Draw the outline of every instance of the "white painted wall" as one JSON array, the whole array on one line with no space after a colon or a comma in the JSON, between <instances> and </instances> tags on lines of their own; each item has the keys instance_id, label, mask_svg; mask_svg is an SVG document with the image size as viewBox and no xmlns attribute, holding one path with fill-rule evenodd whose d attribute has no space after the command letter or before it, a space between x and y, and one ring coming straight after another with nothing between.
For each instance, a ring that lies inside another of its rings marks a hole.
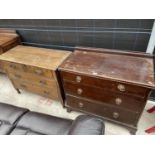
<instances>
[{"instance_id":1,"label":"white painted wall","mask_svg":"<svg viewBox=\"0 0 155 155\"><path fill-rule=\"evenodd\" d=\"M155 46L155 20L154 22L151 35L149 40L147 48L146 53L148 53L152 54L154 50Z\"/></svg>"}]
</instances>

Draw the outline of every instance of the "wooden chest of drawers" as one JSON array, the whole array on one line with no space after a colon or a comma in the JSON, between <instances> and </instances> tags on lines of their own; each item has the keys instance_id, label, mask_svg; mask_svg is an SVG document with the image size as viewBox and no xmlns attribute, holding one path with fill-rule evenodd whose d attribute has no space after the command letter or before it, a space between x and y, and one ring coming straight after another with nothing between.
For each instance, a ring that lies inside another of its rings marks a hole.
<instances>
[{"instance_id":1,"label":"wooden chest of drawers","mask_svg":"<svg viewBox=\"0 0 155 155\"><path fill-rule=\"evenodd\" d=\"M20 39L19 37L14 30L12 30L0 29L0 54L2 54L12 48L15 47L15 46L20 44ZM4 72L1 62L0 63L0 72Z\"/></svg>"},{"instance_id":2,"label":"wooden chest of drawers","mask_svg":"<svg viewBox=\"0 0 155 155\"><path fill-rule=\"evenodd\" d=\"M59 69L61 77L66 98L66 102L65 105L68 110L76 110L81 111L101 117L108 120L112 121L129 128L132 134L136 133L138 120L139 120L144 108L151 90L155 86L154 79L153 61L151 56L149 55L137 53L132 53L106 49L81 48L77 48L74 53L69 56L60 66Z\"/></svg>"},{"instance_id":3,"label":"wooden chest of drawers","mask_svg":"<svg viewBox=\"0 0 155 155\"><path fill-rule=\"evenodd\" d=\"M66 51L49 49L38 48L34 47L24 46L19 45L5 53L0 56L0 60L3 65L6 72L12 83L17 91L20 93L19 89L24 89L41 95L52 99L57 100L62 102L62 97L60 89L59 82L57 76L57 69L64 59L65 59L69 56L70 52Z\"/></svg>"}]
</instances>

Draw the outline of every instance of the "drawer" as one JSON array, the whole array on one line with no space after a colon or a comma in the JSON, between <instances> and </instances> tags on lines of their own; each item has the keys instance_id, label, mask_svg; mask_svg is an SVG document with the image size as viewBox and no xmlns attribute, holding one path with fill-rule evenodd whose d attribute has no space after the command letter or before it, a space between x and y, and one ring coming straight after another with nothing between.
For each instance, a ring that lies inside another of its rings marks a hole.
<instances>
[{"instance_id":1,"label":"drawer","mask_svg":"<svg viewBox=\"0 0 155 155\"><path fill-rule=\"evenodd\" d=\"M3 54L3 50L1 46L0 49L0 54Z\"/></svg>"},{"instance_id":2,"label":"drawer","mask_svg":"<svg viewBox=\"0 0 155 155\"><path fill-rule=\"evenodd\" d=\"M31 73L19 71L11 71L13 72L9 72L8 74L10 78L15 79L18 81L27 81L40 86L56 87L56 83L54 79L50 78L48 78L41 76L36 75Z\"/></svg>"},{"instance_id":3,"label":"drawer","mask_svg":"<svg viewBox=\"0 0 155 155\"><path fill-rule=\"evenodd\" d=\"M61 74L63 81L71 81L77 83L83 84L85 85L89 85L94 87L98 87L113 91L118 92L123 94L127 94L142 97L140 98L144 98L145 97L147 92L147 88L142 87L128 84L120 82L112 81L104 79L96 78L97 77L92 77L80 74L73 73L69 72L61 71Z\"/></svg>"},{"instance_id":4,"label":"drawer","mask_svg":"<svg viewBox=\"0 0 155 155\"><path fill-rule=\"evenodd\" d=\"M67 99L67 103L66 101L67 107L69 107L74 108L84 112L86 112L97 115L103 117L107 118L120 122L128 124L132 124L133 125L138 122L137 121L139 116L139 113L132 112L124 110L110 106L105 105L101 104L100 104L93 102L80 98L67 95L66 97Z\"/></svg>"},{"instance_id":5,"label":"drawer","mask_svg":"<svg viewBox=\"0 0 155 155\"><path fill-rule=\"evenodd\" d=\"M0 72L4 72L3 65L3 64L0 60Z\"/></svg>"},{"instance_id":6,"label":"drawer","mask_svg":"<svg viewBox=\"0 0 155 155\"><path fill-rule=\"evenodd\" d=\"M13 80L15 87L19 89L23 89L31 92L36 93L42 96L56 100L58 100L58 92L57 87L40 87L30 83L26 82L17 81Z\"/></svg>"},{"instance_id":7,"label":"drawer","mask_svg":"<svg viewBox=\"0 0 155 155\"><path fill-rule=\"evenodd\" d=\"M25 65L23 64L14 63L10 62L3 62L5 69L6 71L7 69L7 72L21 71L27 73L31 73L38 76L43 76L49 78L54 78L53 73L54 75L53 71L50 70L37 67Z\"/></svg>"},{"instance_id":8,"label":"drawer","mask_svg":"<svg viewBox=\"0 0 155 155\"><path fill-rule=\"evenodd\" d=\"M95 100L109 104L114 105L114 106L123 108L135 111L141 111L145 103L142 99L134 96L130 97L132 96L123 95L118 93L111 92L113 91L108 91L105 89L97 88L84 85L75 83L73 83L65 81L64 84L65 91L67 94L71 94L75 96L84 97L93 100Z\"/></svg>"}]
</instances>

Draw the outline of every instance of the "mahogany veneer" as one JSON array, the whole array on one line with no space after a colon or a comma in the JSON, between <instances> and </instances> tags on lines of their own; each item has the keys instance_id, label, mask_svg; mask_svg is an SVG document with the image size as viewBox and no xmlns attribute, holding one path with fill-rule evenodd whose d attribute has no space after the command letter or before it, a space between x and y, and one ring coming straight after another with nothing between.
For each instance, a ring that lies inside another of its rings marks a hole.
<instances>
[{"instance_id":1,"label":"mahogany veneer","mask_svg":"<svg viewBox=\"0 0 155 155\"><path fill-rule=\"evenodd\" d=\"M81 47L76 49L73 54L72 54L60 65L59 69L66 98L65 106L67 107L68 111L75 110L84 112L95 115L114 122L122 125L130 129L131 134L136 134L137 126L138 122L143 111L149 95L151 91L151 89L155 87L154 74L153 65L153 61L152 56L135 52L131 53L129 52L106 49L86 48Z\"/></svg>"}]
</instances>

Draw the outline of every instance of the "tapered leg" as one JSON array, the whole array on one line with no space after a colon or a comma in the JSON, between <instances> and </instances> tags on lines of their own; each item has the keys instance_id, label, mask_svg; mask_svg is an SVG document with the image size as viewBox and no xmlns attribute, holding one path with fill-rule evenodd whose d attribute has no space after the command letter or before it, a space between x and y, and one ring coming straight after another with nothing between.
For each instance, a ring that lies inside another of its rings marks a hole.
<instances>
[{"instance_id":1,"label":"tapered leg","mask_svg":"<svg viewBox=\"0 0 155 155\"><path fill-rule=\"evenodd\" d=\"M69 114L72 110L68 108L67 107L67 111Z\"/></svg>"},{"instance_id":2,"label":"tapered leg","mask_svg":"<svg viewBox=\"0 0 155 155\"><path fill-rule=\"evenodd\" d=\"M20 91L17 87L16 89L17 93L20 94L22 93Z\"/></svg>"},{"instance_id":3,"label":"tapered leg","mask_svg":"<svg viewBox=\"0 0 155 155\"><path fill-rule=\"evenodd\" d=\"M130 132L131 135L136 135L137 130L135 129L131 129Z\"/></svg>"}]
</instances>

